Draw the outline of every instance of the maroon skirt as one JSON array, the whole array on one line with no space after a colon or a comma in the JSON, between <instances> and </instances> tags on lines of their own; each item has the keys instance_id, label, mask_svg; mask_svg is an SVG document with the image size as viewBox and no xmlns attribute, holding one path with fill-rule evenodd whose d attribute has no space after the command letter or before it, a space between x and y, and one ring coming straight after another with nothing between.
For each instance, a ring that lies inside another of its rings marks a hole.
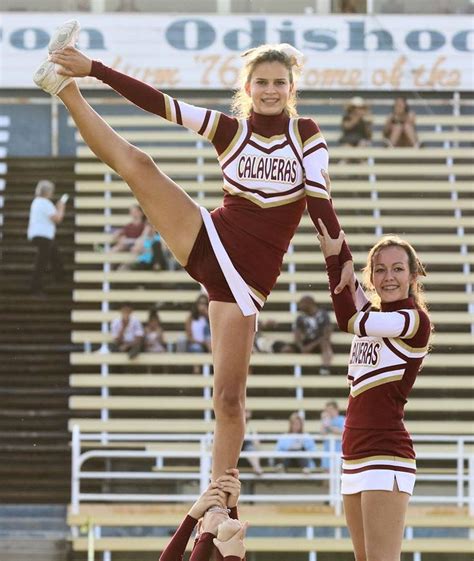
<instances>
[{"instance_id":1,"label":"maroon skirt","mask_svg":"<svg viewBox=\"0 0 474 561\"><path fill-rule=\"evenodd\" d=\"M188 259L185 269L192 278L204 286L209 296L209 301L235 302L235 299L229 287L215 255L204 224L203 223L196 239Z\"/></svg>"}]
</instances>

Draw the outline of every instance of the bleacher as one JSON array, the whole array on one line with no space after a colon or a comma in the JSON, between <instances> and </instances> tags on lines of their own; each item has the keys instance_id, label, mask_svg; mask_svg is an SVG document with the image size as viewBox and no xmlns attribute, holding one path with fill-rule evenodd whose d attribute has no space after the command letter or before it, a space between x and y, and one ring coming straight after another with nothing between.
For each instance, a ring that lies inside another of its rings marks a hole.
<instances>
[{"instance_id":1,"label":"bleacher","mask_svg":"<svg viewBox=\"0 0 474 561\"><path fill-rule=\"evenodd\" d=\"M442 99L432 99L428 108L416 107L421 149L383 149L380 131L389 105L383 100L373 98L375 146L350 150L336 146L343 101L326 105L303 102L302 113L314 116L329 144L334 204L354 255L356 269L362 268L369 247L384 233L398 233L413 242L428 270L426 293L435 327L433 348L418 379L406 410L407 427L420 440L420 505L411 510L403 551L419 560L436 553L436 559L465 560L472 551L467 532L472 526L473 490L467 481L474 476L472 383L474 306L472 301L473 265L472 146L474 139L474 105L465 99L456 112ZM107 352L111 337L108 326L122 300L133 302L142 321L151 305L157 305L170 348L183 332L184 317L201 289L184 271L115 271L115 265L131 261L129 254L107 252L113 230L127 222L127 209L134 200L124 182L103 164L97 161L76 133L79 144L76 168L76 262L72 337L79 349L71 354L70 428L84 436L83 448L89 450L94 473L113 471L105 466L116 458L118 471L127 474L132 464L151 475L158 495L170 498L170 489L185 501L196 495L209 466L199 464L200 447L152 441L152 434L204 436L212 431L212 364L210 354L144 353L131 361L125 354ZM331 553L335 556L352 551L340 512L335 511L333 476L316 472L312 480L297 483L301 477L281 478L269 468L261 480L244 469L244 480L253 487L242 507L243 517L258 526L247 542L249 550L263 554L255 559L289 559L283 554L293 552L295 561L316 553ZM337 331L333 334L334 359L330 376L318 376L320 356L256 353L252 355L247 407L253 412L252 428L263 436L286 431L288 414L300 410L306 417L306 429L317 436L321 410L328 399L337 399L343 411L347 394L344 376L351 336ZM111 488L119 492L112 505L90 505L87 498L71 510L69 522L76 529L89 520L99 529L95 548L119 559L132 559L138 551L147 560L164 547L168 530L176 524L186 506L136 505L137 482L105 478L101 486L86 477L84 484L96 501ZM196 135L138 111L97 106L108 122L129 140L159 160L160 167L208 209L215 208L222 200L220 174L213 148ZM269 346L276 340L290 340L298 298L310 292L322 306L330 308L324 264L309 216L304 216L284 261L283 272L262 313L262 324L273 322L262 334ZM265 508L258 497L309 491L315 484L318 493L327 494L330 507L275 504ZM418 528L443 530L457 528L457 537L428 537ZM160 527L161 535L147 533L131 538L126 528ZM76 532L73 547L79 556L87 550L87 540ZM300 529L276 540L269 527ZM443 511L437 502L438 491L452 499ZM125 528L123 536L101 531L119 526ZM458 436L462 445L436 438ZM320 525L330 529L326 537L316 534ZM130 504L120 503L120 493L129 497ZM202 368L202 375L192 373L196 364ZM105 246L105 251L95 251L97 245ZM262 454L271 455L269 444Z\"/></svg>"}]
</instances>

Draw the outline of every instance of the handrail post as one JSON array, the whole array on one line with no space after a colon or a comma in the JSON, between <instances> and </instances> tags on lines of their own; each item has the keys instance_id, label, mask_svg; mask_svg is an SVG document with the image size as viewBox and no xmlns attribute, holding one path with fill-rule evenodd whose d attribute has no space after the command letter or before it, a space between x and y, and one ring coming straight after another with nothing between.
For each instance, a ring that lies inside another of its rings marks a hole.
<instances>
[{"instance_id":1,"label":"handrail post","mask_svg":"<svg viewBox=\"0 0 474 561\"><path fill-rule=\"evenodd\" d=\"M94 533L94 524L91 519L90 516L87 521L87 541L88 545L87 552L87 561L94 561L95 536Z\"/></svg>"},{"instance_id":2,"label":"handrail post","mask_svg":"<svg viewBox=\"0 0 474 561\"><path fill-rule=\"evenodd\" d=\"M468 457L468 508L470 516L474 516L474 454L470 454Z\"/></svg>"},{"instance_id":3,"label":"handrail post","mask_svg":"<svg viewBox=\"0 0 474 561\"><path fill-rule=\"evenodd\" d=\"M80 501L79 499L80 491L79 463L80 449L80 429L78 425L74 423L72 431L72 452L71 456L72 460L71 471L71 505L73 514L78 514Z\"/></svg>"},{"instance_id":4,"label":"handrail post","mask_svg":"<svg viewBox=\"0 0 474 561\"><path fill-rule=\"evenodd\" d=\"M465 460L464 453L464 442L462 438L459 438L457 444L457 458L456 462L457 466L457 483L456 481L457 489L457 507L463 507L464 483L464 464Z\"/></svg>"},{"instance_id":5,"label":"handrail post","mask_svg":"<svg viewBox=\"0 0 474 561\"><path fill-rule=\"evenodd\" d=\"M208 439L207 435L200 438L200 493L202 494L208 486L209 482L209 476L211 467L210 464L210 454L208 444Z\"/></svg>"}]
</instances>

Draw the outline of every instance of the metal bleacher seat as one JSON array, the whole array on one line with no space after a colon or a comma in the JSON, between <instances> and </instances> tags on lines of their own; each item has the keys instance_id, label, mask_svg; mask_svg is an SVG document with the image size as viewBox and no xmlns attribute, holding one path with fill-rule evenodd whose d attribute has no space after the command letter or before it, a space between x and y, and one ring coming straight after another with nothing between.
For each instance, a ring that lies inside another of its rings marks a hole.
<instances>
[{"instance_id":1,"label":"metal bleacher seat","mask_svg":"<svg viewBox=\"0 0 474 561\"><path fill-rule=\"evenodd\" d=\"M472 301L472 183L474 172L470 147L474 140L474 116L447 114L443 100L433 100L436 111L416 117L422 149L387 149L376 146L356 150L331 146L337 142L343 101L322 109L303 103L303 113L315 116L330 146L333 201L353 251L357 269L363 265L368 249L382 233L395 232L405 235L416 246L429 271L425 287L436 330L432 349L407 407L407 427L413 434L430 436L455 435L467 439L472 432L472 348L474 319ZM131 361L126 354L106 352L111 339L107 323L117 316L117 305L125 300L134 302L136 316L143 322L151 305L157 304L168 342L173 345L182 334L185 317L200 288L184 271L116 271L114 265L129 262L130 254L108 253L112 230L128 222L127 210L134 200L126 184L93 156L76 132L79 145L76 167L76 261L72 342L88 349L71 352L70 428L85 433L84 447L138 449L147 451L186 450L190 445L152 441L151 435L168 433L202 435L213 431L211 389L213 381L210 354L143 353ZM343 405L346 393L344 374L351 337L337 331L333 335L335 376L317 376L320 356L255 353L252 357L247 406L253 413L252 428L261 435L286 431L288 413L297 410L306 414L306 430L316 434L320 429L319 413L330 395ZM222 186L214 149L198 136L149 114L106 115L106 120L126 138L160 160L160 168L174 178L206 208L215 208L222 198ZM339 532L345 520L328 505L279 505L267 506L243 504L241 516L255 527L300 527L307 537L249 537L247 547L251 552L352 552L351 541ZM261 315L262 324L275 321L276 328L263 332L268 341L291 340L297 302L303 293L312 293L323 306L330 307L326 276L310 218L304 215L276 286ZM81 504L79 510L69 513L68 524L77 527L90 521L98 528L146 526L169 528L176 526L185 511L185 506L117 504L97 505ZM407 525L412 528L452 528L472 531L473 521L465 507L423 510L410 508ZM96 551L110 552L158 553L168 538L125 536L96 538ZM404 539L404 553L472 553L472 546L467 537L427 538ZM418 451L445 454L456 454L456 443L421 442ZM312 537L314 526L326 526L334 530L333 537ZM386 114L374 114L374 126L378 142ZM73 551L86 552L88 543L84 537L73 538ZM440 472L445 468L438 459L426 469ZM133 434L144 435L139 444L126 438ZM195 365L203 369L203 374L191 374ZM118 444L106 436L124 436ZM102 253L94 249L96 243L106 246ZM376 100L380 105L386 113L386 100ZM100 438L87 441L89 432ZM272 481L264 481L271 493Z\"/></svg>"}]
</instances>

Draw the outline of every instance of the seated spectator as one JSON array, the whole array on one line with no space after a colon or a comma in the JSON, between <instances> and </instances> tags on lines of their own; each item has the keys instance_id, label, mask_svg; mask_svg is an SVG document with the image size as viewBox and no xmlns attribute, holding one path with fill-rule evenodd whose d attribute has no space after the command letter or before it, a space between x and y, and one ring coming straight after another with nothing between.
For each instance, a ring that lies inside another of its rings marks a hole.
<instances>
[{"instance_id":1,"label":"seated spectator","mask_svg":"<svg viewBox=\"0 0 474 561\"><path fill-rule=\"evenodd\" d=\"M330 375L330 367L332 360L332 348L330 339L332 330L328 312L324 309L319 307L312 296L306 295L301 298L298 304L298 310L302 313L297 317L294 334L295 334L295 342L300 352L306 354L314 353L320 350L322 363L319 373L323 375Z\"/></svg>"},{"instance_id":2,"label":"seated spectator","mask_svg":"<svg viewBox=\"0 0 474 561\"><path fill-rule=\"evenodd\" d=\"M349 14L358 13L359 11L356 5L356 1L354 0L341 0L341 5L340 12L343 13Z\"/></svg>"},{"instance_id":3,"label":"seated spectator","mask_svg":"<svg viewBox=\"0 0 474 561\"><path fill-rule=\"evenodd\" d=\"M299 300L298 309L301 313L297 318L294 328L294 343L288 343L280 341L275 341L272 348L274 353L294 352L298 353L309 354L321 351L321 360L322 364L319 371L320 375L326 375L330 374L330 368L333 354L330 340L332 329L328 312L324 309L318 306L313 297L306 295Z\"/></svg>"},{"instance_id":4,"label":"seated spectator","mask_svg":"<svg viewBox=\"0 0 474 561\"><path fill-rule=\"evenodd\" d=\"M314 440L308 435L304 433L304 420L296 411L289 416L289 426L288 433L280 437L277 442L276 450L280 452L297 451L316 451L316 446ZM287 469L290 467L300 467L306 473L315 468L315 463L313 459L309 458L285 458L278 461L276 469Z\"/></svg>"},{"instance_id":5,"label":"seated spectator","mask_svg":"<svg viewBox=\"0 0 474 561\"><path fill-rule=\"evenodd\" d=\"M253 349L254 352L262 353L275 352L272 345L270 340L266 335L266 331L270 332L276 328L277 324L273 319L263 320L259 318L258 325L258 330L255 334Z\"/></svg>"},{"instance_id":6,"label":"seated spectator","mask_svg":"<svg viewBox=\"0 0 474 561\"><path fill-rule=\"evenodd\" d=\"M339 408L336 401L328 401L325 405L325 407L321 414L321 426L320 430L321 434L332 435L342 435L344 425L345 417L339 413ZM322 458L321 467L326 470L329 470L330 466L330 458ZM330 440L326 438L323 442L324 452L330 452L331 450ZM335 443L335 450L339 452L341 451L341 441L339 438Z\"/></svg>"},{"instance_id":7,"label":"seated spectator","mask_svg":"<svg viewBox=\"0 0 474 561\"><path fill-rule=\"evenodd\" d=\"M249 423L252 417L252 414L250 410L246 409L245 413L246 415L246 433L249 437L244 439L242 447L242 451L248 452L249 451L256 451L259 449L260 445L256 432L252 432L249 426ZM256 456L250 456L244 459L249 463L252 468L253 472L257 475L261 475L263 472L260 461L260 458Z\"/></svg>"},{"instance_id":8,"label":"seated spectator","mask_svg":"<svg viewBox=\"0 0 474 561\"><path fill-rule=\"evenodd\" d=\"M209 317L209 311L208 313L209 303L208 298L206 294L201 294L192 305L191 311L185 323L186 339L186 352L211 352L211 343Z\"/></svg>"},{"instance_id":9,"label":"seated spectator","mask_svg":"<svg viewBox=\"0 0 474 561\"><path fill-rule=\"evenodd\" d=\"M140 11L138 7L136 6L135 1L136 0L120 0L118 7L117 6L116 11L125 12L136 12Z\"/></svg>"},{"instance_id":10,"label":"seated spectator","mask_svg":"<svg viewBox=\"0 0 474 561\"><path fill-rule=\"evenodd\" d=\"M341 124L342 132L339 142L342 146L366 146L370 144L372 136L372 120L367 106L363 98L357 96L352 98L346 108Z\"/></svg>"},{"instance_id":11,"label":"seated spectator","mask_svg":"<svg viewBox=\"0 0 474 561\"><path fill-rule=\"evenodd\" d=\"M410 110L407 100L402 97L397 97L394 102L392 113L387 118L383 132L384 137L390 147L419 147L416 129L416 116L414 112Z\"/></svg>"},{"instance_id":12,"label":"seated spectator","mask_svg":"<svg viewBox=\"0 0 474 561\"><path fill-rule=\"evenodd\" d=\"M158 312L155 308L151 308L149 312L149 317L144 329L144 352L166 352L166 343L164 339L164 331L159 316Z\"/></svg>"},{"instance_id":13,"label":"seated spectator","mask_svg":"<svg viewBox=\"0 0 474 561\"><path fill-rule=\"evenodd\" d=\"M129 266L125 265L120 268L129 268L135 270L167 270L167 262L163 251L160 234L154 230L152 225L146 221L142 235L136 240L130 251L136 256L136 261Z\"/></svg>"},{"instance_id":14,"label":"seated spectator","mask_svg":"<svg viewBox=\"0 0 474 561\"><path fill-rule=\"evenodd\" d=\"M136 204L131 206L129 210L130 222L120 229L113 234L111 252L129 251L137 240L143 233L145 225L145 216L141 208L138 204Z\"/></svg>"},{"instance_id":15,"label":"seated spectator","mask_svg":"<svg viewBox=\"0 0 474 561\"><path fill-rule=\"evenodd\" d=\"M114 339L110 349L115 352L127 352L131 359L136 357L142 349L144 334L143 326L139 320L133 316L133 307L131 303L126 302L121 305L120 311L121 313L120 317L113 320L111 326L111 332Z\"/></svg>"}]
</instances>

